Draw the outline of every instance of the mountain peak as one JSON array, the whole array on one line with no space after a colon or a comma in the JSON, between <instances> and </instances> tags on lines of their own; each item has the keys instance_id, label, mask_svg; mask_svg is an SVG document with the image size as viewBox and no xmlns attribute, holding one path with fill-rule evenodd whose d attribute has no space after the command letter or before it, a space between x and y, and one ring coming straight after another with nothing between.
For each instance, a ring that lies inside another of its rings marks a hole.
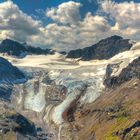
<instances>
[{"instance_id":1,"label":"mountain peak","mask_svg":"<svg viewBox=\"0 0 140 140\"><path fill-rule=\"evenodd\" d=\"M34 47L27 45L29 44L24 43L20 43L20 42L9 39L5 39L5 41L4 39L0 45L0 53L8 53L6 54L11 55L19 57L23 57L27 55L28 54L38 54L36 55L42 54L46 55L47 54L54 54L54 51L53 51L49 49L42 49L38 47Z\"/></svg>"},{"instance_id":2,"label":"mountain peak","mask_svg":"<svg viewBox=\"0 0 140 140\"><path fill-rule=\"evenodd\" d=\"M1 44L3 45L6 44L10 44L13 43L11 44L16 43L21 44L18 42L13 40L6 38L8 39L4 39Z\"/></svg>"},{"instance_id":3,"label":"mountain peak","mask_svg":"<svg viewBox=\"0 0 140 140\"><path fill-rule=\"evenodd\" d=\"M67 56L67 58L81 58L81 60L85 60L85 61L97 59L101 60L104 59L109 59L115 55L121 52L123 52L130 49L132 46L132 45L129 41L128 39L123 39L122 37L115 35L113 36L112 36L102 40L95 44L89 47L87 47L83 49L79 49L70 51Z\"/></svg>"},{"instance_id":4,"label":"mountain peak","mask_svg":"<svg viewBox=\"0 0 140 140\"><path fill-rule=\"evenodd\" d=\"M123 37L116 35L114 35L108 38L109 39L123 39Z\"/></svg>"}]
</instances>

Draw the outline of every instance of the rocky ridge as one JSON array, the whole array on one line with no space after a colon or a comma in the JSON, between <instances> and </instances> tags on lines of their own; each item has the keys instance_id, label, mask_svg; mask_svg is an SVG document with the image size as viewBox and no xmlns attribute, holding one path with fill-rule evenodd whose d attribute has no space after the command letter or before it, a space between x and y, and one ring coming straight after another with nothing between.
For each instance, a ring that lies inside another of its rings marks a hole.
<instances>
[{"instance_id":1,"label":"rocky ridge","mask_svg":"<svg viewBox=\"0 0 140 140\"><path fill-rule=\"evenodd\" d=\"M1 57L0 58L0 97L3 99L9 99L12 93L13 85L13 84L17 84L26 82L27 80L23 72L21 72L18 68L14 66L9 62L5 59Z\"/></svg>"},{"instance_id":2,"label":"rocky ridge","mask_svg":"<svg viewBox=\"0 0 140 140\"><path fill-rule=\"evenodd\" d=\"M121 52L123 52L127 50L131 50L130 49L132 46L132 44L131 44L129 39L123 39L122 37L118 36L115 35L100 41L96 44L91 46L92 47L87 47L83 49L72 50L69 52L68 53L66 57L68 58L72 58L76 59L79 58L81 60L87 61L96 59L100 60L104 59L108 59Z\"/></svg>"},{"instance_id":3,"label":"rocky ridge","mask_svg":"<svg viewBox=\"0 0 140 140\"><path fill-rule=\"evenodd\" d=\"M0 45L0 53L4 53L9 55L19 57L21 58L29 54L44 55L50 54L54 54L54 51L50 49L44 49L37 47L30 46L26 44L20 43L19 42L8 39L5 39L5 41L4 39Z\"/></svg>"},{"instance_id":4,"label":"rocky ridge","mask_svg":"<svg viewBox=\"0 0 140 140\"><path fill-rule=\"evenodd\" d=\"M140 57L138 58L133 61L125 68L124 68L118 76L111 76L112 71L114 66L117 66L115 65L108 65L107 67L107 71L104 83L106 86L106 87L110 87L109 88L118 86L134 78L136 78L140 79Z\"/></svg>"}]
</instances>

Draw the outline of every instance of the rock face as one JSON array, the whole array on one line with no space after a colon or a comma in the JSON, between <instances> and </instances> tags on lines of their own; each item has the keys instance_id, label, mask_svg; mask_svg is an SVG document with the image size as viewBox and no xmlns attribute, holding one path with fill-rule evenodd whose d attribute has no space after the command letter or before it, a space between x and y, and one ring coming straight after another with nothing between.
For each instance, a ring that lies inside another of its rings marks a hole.
<instances>
[{"instance_id":1,"label":"rock face","mask_svg":"<svg viewBox=\"0 0 140 140\"><path fill-rule=\"evenodd\" d=\"M139 119L140 103L139 99L140 95L139 89L140 91L140 81L137 79L133 79L124 83L120 86L116 87L116 89L109 91L101 96L94 102L90 104L86 105L75 112L75 120L70 124L72 125L71 132L74 135L70 136L75 140L124 140L135 140L140 139L140 121ZM65 137L61 137L62 139L60 140L65 140L67 136L68 131L63 128L61 132L62 134L66 134Z\"/></svg>"},{"instance_id":2,"label":"rock face","mask_svg":"<svg viewBox=\"0 0 140 140\"><path fill-rule=\"evenodd\" d=\"M38 127L32 122L26 118L22 115L18 113L12 108L10 103L9 102L5 102L0 100L0 140L47 140L48 137L46 133L39 127Z\"/></svg>"},{"instance_id":3,"label":"rock face","mask_svg":"<svg viewBox=\"0 0 140 140\"><path fill-rule=\"evenodd\" d=\"M132 44L128 42L130 41L128 39L124 39L121 37L117 36L114 36L107 38L90 47L85 48L83 49L79 49L70 51L67 55L67 58L80 58L82 60L86 61L96 59L102 60L103 59L108 59L121 52L128 50L132 47Z\"/></svg>"},{"instance_id":4,"label":"rock face","mask_svg":"<svg viewBox=\"0 0 140 140\"><path fill-rule=\"evenodd\" d=\"M14 66L9 62L5 59L1 57L0 58L0 83L18 83L22 82L27 80L26 79L24 75L19 69Z\"/></svg>"},{"instance_id":5,"label":"rock face","mask_svg":"<svg viewBox=\"0 0 140 140\"><path fill-rule=\"evenodd\" d=\"M25 81L26 81L26 79L24 75L19 69L15 67L9 62L5 59L1 57L0 58L0 83L19 83Z\"/></svg>"},{"instance_id":6,"label":"rock face","mask_svg":"<svg viewBox=\"0 0 140 140\"><path fill-rule=\"evenodd\" d=\"M1 57L0 58L0 98L5 99L9 99L11 95L13 83L14 84L24 83L27 80L25 76L19 69L14 66L9 62L5 59Z\"/></svg>"},{"instance_id":7,"label":"rock face","mask_svg":"<svg viewBox=\"0 0 140 140\"><path fill-rule=\"evenodd\" d=\"M4 39L0 45L0 53L8 53L6 54L11 55L19 57L23 57L27 54L38 54L36 55L42 54L46 55L47 54L53 54L54 52L53 50L47 49L42 49L38 47L38 48L33 47L31 46L27 46L29 45L19 43L19 42L8 39L5 39L5 41Z\"/></svg>"},{"instance_id":8,"label":"rock face","mask_svg":"<svg viewBox=\"0 0 140 140\"><path fill-rule=\"evenodd\" d=\"M123 69L121 73L117 76L111 76L111 75L113 68L115 65L108 65L107 68L106 78L104 82L105 86L111 88L109 87L114 87L122 84L123 83L128 81L134 78L136 78L140 79L140 57L136 59L125 68Z\"/></svg>"}]
</instances>

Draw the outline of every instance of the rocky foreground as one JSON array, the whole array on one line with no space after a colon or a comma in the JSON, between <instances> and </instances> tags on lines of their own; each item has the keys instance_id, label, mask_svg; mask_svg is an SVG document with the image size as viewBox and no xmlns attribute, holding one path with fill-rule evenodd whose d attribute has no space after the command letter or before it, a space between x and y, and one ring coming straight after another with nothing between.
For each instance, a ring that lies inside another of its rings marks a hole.
<instances>
[{"instance_id":1,"label":"rocky foreground","mask_svg":"<svg viewBox=\"0 0 140 140\"><path fill-rule=\"evenodd\" d=\"M77 110L74 114L74 121L70 123L73 128L72 131L74 140L129 140L139 140L140 138L140 100L139 102L140 96L140 78L139 80L140 72L140 58L134 60L127 68L123 69L118 77L109 77L107 74L104 82L107 86L106 90L97 100L90 104L83 106L82 107L77 109ZM65 129L63 131L62 133L65 133Z\"/></svg>"}]
</instances>

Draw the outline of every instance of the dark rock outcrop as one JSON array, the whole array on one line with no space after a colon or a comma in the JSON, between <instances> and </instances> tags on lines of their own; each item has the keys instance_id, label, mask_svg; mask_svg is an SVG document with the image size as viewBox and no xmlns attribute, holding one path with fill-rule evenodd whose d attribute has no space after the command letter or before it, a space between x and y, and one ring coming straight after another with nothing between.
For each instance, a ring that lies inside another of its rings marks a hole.
<instances>
[{"instance_id":1,"label":"dark rock outcrop","mask_svg":"<svg viewBox=\"0 0 140 140\"><path fill-rule=\"evenodd\" d=\"M17 68L14 66L9 62L5 59L1 57L0 58L0 83L19 83L25 81L26 81L25 75Z\"/></svg>"},{"instance_id":2,"label":"dark rock outcrop","mask_svg":"<svg viewBox=\"0 0 140 140\"><path fill-rule=\"evenodd\" d=\"M47 135L41 128L36 126L36 125L20 114L16 113L16 114L9 116L2 116L0 119L0 139L5 140L5 139L9 140L13 139L11 140L46 140L48 136ZM9 136L10 134L11 138Z\"/></svg>"},{"instance_id":3,"label":"dark rock outcrop","mask_svg":"<svg viewBox=\"0 0 140 140\"><path fill-rule=\"evenodd\" d=\"M126 135L132 131L132 130L136 128L140 128L140 121L138 119L133 125L127 128L123 131L123 135L122 138L124 139Z\"/></svg>"},{"instance_id":4,"label":"dark rock outcrop","mask_svg":"<svg viewBox=\"0 0 140 140\"><path fill-rule=\"evenodd\" d=\"M18 124L18 126L14 128L13 129L13 130L18 132L24 135L26 135L37 136L36 132L36 128L34 124L30 122L23 116L19 114L15 114L17 115L10 116L6 118L10 125L10 122L16 122L14 123Z\"/></svg>"},{"instance_id":5,"label":"dark rock outcrop","mask_svg":"<svg viewBox=\"0 0 140 140\"><path fill-rule=\"evenodd\" d=\"M1 57L0 58L0 98L2 99L9 100L12 93L13 85L13 84L17 84L22 83L27 81L26 77L25 77L24 73L22 73L19 69L14 66L9 62L5 59Z\"/></svg>"},{"instance_id":6,"label":"dark rock outcrop","mask_svg":"<svg viewBox=\"0 0 140 140\"><path fill-rule=\"evenodd\" d=\"M106 87L114 87L122 84L123 83L124 83L134 78L140 79L140 57L136 59L130 63L127 67L123 69L121 73L117 76L111 76L111 70L113 66L114 68L114 65L108 65L107 68L106 77L104 83L105 86L106 84Z\"/></svg>"},{"instance_id":7,"label":"dark rock outcrop","mask_svg":"<svg viewBox=\"0 0 140 140\"><path fill-rule=\"evenodd\" d=\"M15 41L13 41L9 39L4 39L6 40L3 40L0 46L0 52L3 53L7 53L9 55L20 56L20 54L27 51L27 49L21 44Z\"/></svg>"},{"instance_id":8,"label":"dark rock outcrop","mask_svg":"<svg viewBox=\"0 0 140 140\"><path fill-rule=\"evenodd\" d=\"M42 54L46 55L47 54L54 54L54 51L50 49L42 49L38 47L33 47L26 44L22 44L16 41L11 40L9 39L5 39L5 41L4 39L0 45L0 53L7 53L8 55L12 55L18 57L23 57L28 54L38 54L36 55Z\"/></svg>"},{"instance_id":9,"label":"dark rock outcrop","mask_svg":"<svg viewBox=\"0 0 140 140\"><path fill-rule=\"evenodd\" d=\"M0 84L0 99L6 100L10 100L11 94L12 94L12 90L13 88L11 84Z\"/></svg>"},{"instance_id":10,"label":"dark rock outcrop","mask_svg":"<svg viewBox=\"0 0 140 140\"><path fill-rule=\"evenodd\" d=\"M129 43L129 39L123 39L122 37L118 36L115 35L115 36L110 37L103 40L102 40L96 44L90 47L89 47L82 49L73 50L68 53L66 57L69 58L80 58L82 60L86 61L96 59L102 60L103 59L108 59L121 52L128 50L132 47L132 44Z\"/></svg>"}]
</instances>

